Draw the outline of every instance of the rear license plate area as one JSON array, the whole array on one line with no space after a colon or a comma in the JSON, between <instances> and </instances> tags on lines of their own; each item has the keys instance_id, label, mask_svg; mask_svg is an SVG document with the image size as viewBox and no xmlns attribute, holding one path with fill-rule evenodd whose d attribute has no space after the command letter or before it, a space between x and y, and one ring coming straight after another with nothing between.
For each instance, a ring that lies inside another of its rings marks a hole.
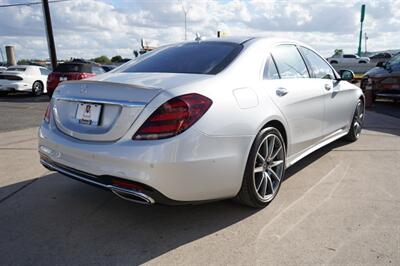
<instances>
[{"instance_id":1,"label":"rear license plate area","mask_svg":"<svg viewBox=\"0 0 400 266\"><path fill-rule=\"evenodd\" d=\"M76 118L80 124L90 125L92 126L96 126L100 123L99 122L102 106L101 104L85 103L78 103L76 115Z\"/></svg>"}]
</instances>

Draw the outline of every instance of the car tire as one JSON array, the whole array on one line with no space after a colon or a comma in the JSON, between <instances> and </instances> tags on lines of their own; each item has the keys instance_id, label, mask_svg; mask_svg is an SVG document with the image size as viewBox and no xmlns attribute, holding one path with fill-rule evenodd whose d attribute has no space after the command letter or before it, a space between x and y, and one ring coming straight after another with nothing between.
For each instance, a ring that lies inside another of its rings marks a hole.
<instances>
[{"instance_id":1,"label":"car tire","mask_svg":"<svg viewBox=\"0 0 400 266\"><path fill-rule=\"evenodd\" d=\"M349 131L345 138L348 141L353 142L359 139L361 132L363 124L364 118L364 114L365 110L364 107L364 103L360 98L357 103L356 107L351 124Z\"/></svg>"},{"instance_id":2,"label":"car tire","mask_svg":"<svg viewBox=\"0 0 400 266\"><path fill-rule=\"evenodd\" d=\"M365 61L359 61L359 63L364 64L368 62Z\"/></svg>"},{"instance_id":3,"label":"car tire","mask_svg":"<svg viewBox=\"0 0 400 266\"><path fill-rule=\"evenodd\" d=\"M43 83L39 81L35 81L32 86L32 95L36 97L41 96L44 92L44 88Z\"/></svg>"},{"instance_id":4,"label":"car tire","mask_svg":"<svg viewBox=\"0 0 400 266\"><path fill-rule=\"evenodd\" d=\"M259 132L251 148L247 161L241 188L235 199L239 203L255 208L262 208L266 206L274 199L278 192L285 173L286 153L285 143L284 142L281 134L276 128L268 127Z\"/></svg>"},{"instance_id":5,"label":"car tire","mask_svg":"<svg viewBox=\"0 0 400 266\"><path fill-rule=\"evenodd\" d=\"M331 61L330 64L338 64L338 62L336 61Z\"/></svg>"}]
</instances>

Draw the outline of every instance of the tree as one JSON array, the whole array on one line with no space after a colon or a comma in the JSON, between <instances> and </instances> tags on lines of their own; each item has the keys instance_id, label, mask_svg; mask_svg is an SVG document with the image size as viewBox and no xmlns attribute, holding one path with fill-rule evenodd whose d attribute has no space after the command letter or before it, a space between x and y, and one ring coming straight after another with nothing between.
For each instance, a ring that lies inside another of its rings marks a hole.
<instances>
[{"instance_id":1,"label":"tree","mask_svg":"<svg viewBox=\"0 0 400 266\"><path fill-rule=\"evenodd\" d=\"M29 65L31 61L27 59L20 59L22 60L18 60L17 65Z\"/></svg>"},{"instance_id":2,"label":"tree","mask_svg":"<svg viewBox=\"0 0 400 266\"><path fill-rule=\"evenodd\" d=\"M110 64L111 62L109 58L107 56L103 55L101 56L93 59L93 61L95 61L96 63L103 64Z\"/></svg>"},{"instance_id":3,"label":"tree","mask_svg":"<svg viewBox=\"0 0 400 266\"><path fill-rule=\"evenodd\" d=\"M119 55L115 55L117 56L113 56L111 59L111 62L115 62L116 63L121 61L124 59Z\"/></svg>"}]
</instances>

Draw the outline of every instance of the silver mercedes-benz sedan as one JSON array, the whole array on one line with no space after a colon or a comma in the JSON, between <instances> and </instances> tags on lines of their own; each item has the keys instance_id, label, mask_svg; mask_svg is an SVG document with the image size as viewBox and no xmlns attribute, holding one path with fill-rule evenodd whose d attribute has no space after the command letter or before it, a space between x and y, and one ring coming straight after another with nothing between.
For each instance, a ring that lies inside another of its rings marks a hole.
<instances>
[{"instance_id":1,"label":"silver mercedes-benz sedan","mask_svg":"<svg viewBox=\"0 0 400 266\"><path fill-rule=\"evenodd\" d=\"M137 58L108 73L86 80L62 82L57 88L49 105L39 132L39 150L41 163L50 170L54 170L72 178L108 189L124 199L142 203L183 204L230 198L253 207L265 207L277 194L285 174L285 169L312 152L331 142L343 137L352 142L359 138L363 122L364 108L364 98L361 90L347 81L354 77L351 71L345 70L339 75L315 50L300 42L263 38L224 38L195 42L187 42L164 46Z\"/></svg>"}]
</instances>

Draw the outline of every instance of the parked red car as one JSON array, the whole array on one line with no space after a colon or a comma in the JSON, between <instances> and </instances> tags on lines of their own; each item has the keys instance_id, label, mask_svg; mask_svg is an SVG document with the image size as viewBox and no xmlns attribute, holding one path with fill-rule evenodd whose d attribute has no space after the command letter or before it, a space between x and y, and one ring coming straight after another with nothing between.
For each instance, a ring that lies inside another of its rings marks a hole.
<instances>
[{"instance_id":1,"label":"parked red car","mask_svg":"<svg viewBox=\"0 0 400 266\"><path fill-rule=\"evenodd\" d=\"M47 84L47 92L49 97L51 98L54 91L60 82L67 80L78 80L88 78L100 74L105 73L104 69L101 67L93 64L80 61L73 61L59 64L56 68L52 73L48 75Z\"/></svg>"}]
</instances>

